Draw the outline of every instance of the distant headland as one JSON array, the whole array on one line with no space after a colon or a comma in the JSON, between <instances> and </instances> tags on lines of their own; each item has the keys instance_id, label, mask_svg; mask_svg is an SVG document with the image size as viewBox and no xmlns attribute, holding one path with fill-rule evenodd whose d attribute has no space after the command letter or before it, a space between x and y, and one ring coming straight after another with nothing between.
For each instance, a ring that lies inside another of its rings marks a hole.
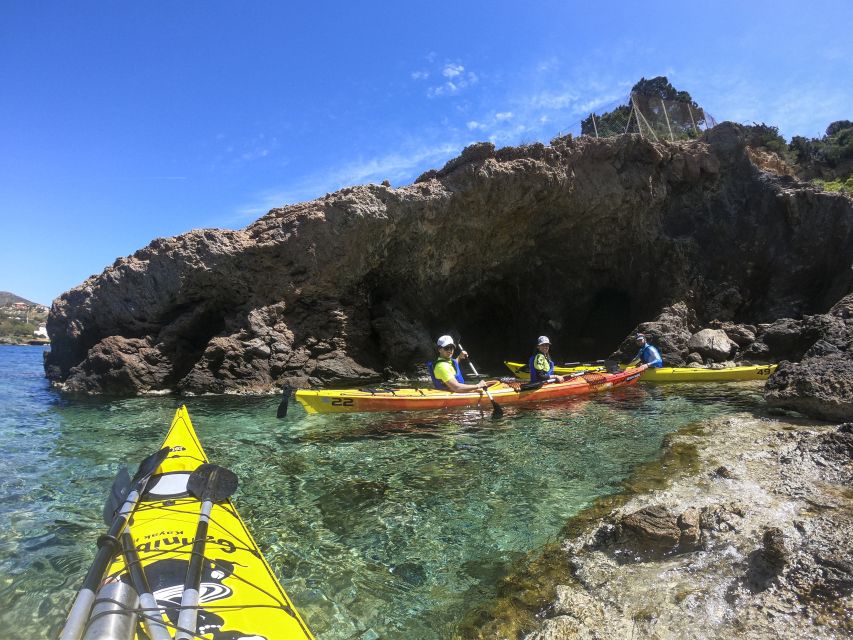
<instances>
[{"instance_id":1,"label":"distant headland","mask_svg":"<svg viewBox=\"0 0 853 640\"><path fill-rule=\"evenodd\" d=\"M46 329L48 310L46 306L36 303L10 292L0 291L0 345L49 344L48 335Z\"/></svg>"}]
</instances>

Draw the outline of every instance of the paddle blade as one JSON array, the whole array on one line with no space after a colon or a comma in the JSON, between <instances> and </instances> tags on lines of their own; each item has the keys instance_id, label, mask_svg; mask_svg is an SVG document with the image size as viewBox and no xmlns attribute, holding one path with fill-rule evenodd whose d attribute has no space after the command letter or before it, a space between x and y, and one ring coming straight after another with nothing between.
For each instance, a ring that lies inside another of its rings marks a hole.
<instances>
[{"instance_id":1,"label":"paddle blade","mask_svg":"<svg viewBox=\"0 0 853 640\"><path fill-rule=\"evenodd\" d=\"M530 391L535 390L540 388L544 385L544 381L539 381L535 382L524 383L519 385L519 391Z\"/></svg>"},{"instance_id":2,"label":"paddle blade","mask_svg":"<svg viewBox=\"0 0 853 640\"><path fill-rule=\"evenodd\" d=\"M171 447L165 447L142 460L132 481L137 482L152 475L154 472L168 456L171 451Z\"/></svg>"},{"instance_id":3,"label":"paddle blade","mask_svg":"<svg viewBox=\"0 0 853 640\"><path fill-rule=\"evenodd\" d=\"M277 409L276 417L279 419L283 419L287 414L288 410L288 406L290 398L293 392L293 388L287 385L283 389L283 393L281 401Z\"/></svg>"},{"instance_id":4,"label":"paddle blade","mask_svg":"<svg viewBox=\"0 0 853 640\"><path fill-rule=\"evenodd\" d=\"M187 483L187 488L191 494L201 501L221 502L229 497L235 492L238 485L238 476L228 469L214 464L206 463L199 466L190 476Z\"/></svg>"},{"instance_id":5,"label":"paddle blade","mask_svg":"<svg viewBox=\"0 0 853 640\"><path fill-rule=\"evenodd\" d=\"M492 418L499 418L503 416L503 410L499 404L495 401L491 394L488 390L488 388L484 388L483 390L491 403L493 409Z\"/></svg>"},{"instance_id":6,"label":"paddle blade","mask_svg":"<svg viewBox=\"0 0 853 640\"><path fill-rule=\"evenodd\" d=\"M122 467L117 474L115 478L108 497L105 503L103 513L104 524L111 525L115 518L117 512L124 502L128 494L132 480L126 467Z\"/></svg>"}]
</instances>

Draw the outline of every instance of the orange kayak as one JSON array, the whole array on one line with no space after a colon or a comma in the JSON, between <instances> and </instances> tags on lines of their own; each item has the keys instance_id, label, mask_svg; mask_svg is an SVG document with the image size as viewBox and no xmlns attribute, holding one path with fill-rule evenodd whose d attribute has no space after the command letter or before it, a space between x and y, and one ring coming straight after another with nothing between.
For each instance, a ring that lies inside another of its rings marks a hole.
<instances>
[{"instance_id":1,"label":"orange kayak","mask_svg":"<svg viewBox=\"0 0 853 640\"><path fill-rule=\"evenodd\" d=\"M462 407L480 407L490 410L491 404L487 396L480 391L457 393L442 390L422 388L405 388L395 389L382 388L374 389L316 390L296 390L295 397L308 413L333 413L432 410ZM511 405L553 400L605 391L611 388L636 384L642 372L632 368L616 373L592 372L580 372L562 383L550 383L537 386L502 382L488 388L492 398L500 405Z\"/></svg>"}]
</instances>

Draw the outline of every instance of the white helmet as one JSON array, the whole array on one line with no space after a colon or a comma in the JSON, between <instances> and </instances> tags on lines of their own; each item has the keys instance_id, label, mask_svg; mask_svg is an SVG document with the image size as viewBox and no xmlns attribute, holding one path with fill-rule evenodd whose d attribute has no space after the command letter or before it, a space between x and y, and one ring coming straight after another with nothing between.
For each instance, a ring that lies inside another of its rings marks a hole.
<instances>
[{"instance_id":1,"label":"white helmet","mask_svg":"<svg viewBox=\"0 0 853 640\"><path fill-rule=\"evenodd\" d=\"M543 335L538 338L537 345L538 346L545 344L546 344L550 345L550 341L548 337Z\"/></svg>"},{"instance_id":2,"label":"white helmet","mask_svg":"<svg viewBox=\"0 0 853 640\"><path fill-rule=\"evenodd\" d=\"M436 343L437 347L441 348L449 346L455 346L455 343L453 339L450 335L443 335L438 338Z\"/></svg>"}]
</instances>

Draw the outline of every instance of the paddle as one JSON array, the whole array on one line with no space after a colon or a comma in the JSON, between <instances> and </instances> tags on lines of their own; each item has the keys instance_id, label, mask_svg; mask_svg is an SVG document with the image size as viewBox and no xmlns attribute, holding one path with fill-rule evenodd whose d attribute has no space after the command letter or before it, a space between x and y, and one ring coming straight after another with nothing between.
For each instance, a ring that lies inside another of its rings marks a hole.
<instances>
[{"instance_id":1,"label":"paddle","mask_svg":"<svg viewBox=\"0 0 853 640\"><path fill-rule=\"evenodd\" d=\"M499 418L503 416L503 411L501 407L494 399L491 395L487 387L484 387L483 390L490 401L493 409L492 418ZM479 374L469 356L468 363L474 375L479 377ZM459 347L461 351L465 351L463 346L459 342Z\"/></svg>"},{"instance_id":2,"label":"paddle","mask_svg":"<svg viewBox=\"0 0 853 640\"><path fill-rule=\"evenodd\" d=\"M601 364L605 363L605 360L597 360L584 363L579 361L575 362L564 362L562 366L567 367L572 367L584 365L589 364Z\"/></svg>"},{"instance_id":3,"label":"paddle","mask_svg":"<svg viewBox=\"0 0 853 640\"><path fill-rule=\"evenodd\" d=\"M128 485L129 493L118 511L113 518L107 533L100 536L97 541L98 550L72 606L65 624L59 636L60 640L79 640L82 636L95 599L95 593L101 582L110 561L120 548L117 536L124 528L140 497L144 492L150 477L170 453L170 447L165 447L147 457L141 462L135 475Z\"/></svg>"},{"instance_id":4,"label":"paddle","mask_svg":"<svg viewBox=\"0 0 853 640\"><path fill-rule=\"evenodd\" d=\"M191 640L196 637L198 610L200 596L199 592L204 562L204 554L211 511L214 502L221 502L231 496L237 488L239 478L231 471L213 464L206 463L199 466L190 476L187 483L187 490L202 503L191 554L187 569L177 625L178 630L174 640Z\"/></svg>"},{"instance_id":5,"label":"paddle","mask_svg":"<svg viewBox=\"0 0 853 640\"><path fill-rule=\"evenodd\" d=\"M150 640L171 640L171 636L163 622L159 607L152 593L131 534L131 524L129 520L120 539L125 557L125 562L130 578L131 584L139 596L140 613L145 629ZM104 511L104 518L106 524L110 523L130 487L131 479L126 468L122 467L115 478L110 495L105 504Z\"/></svg>"},{"instance_id":6,"label":"paddle","mask_svg":"<svg viewBox=\"0 0 853 640\"><path fill-rule=\"evenodd\" d=\"M283 393L281 401L277 409L276 417L279 419L283 419L287 415L288 409L288 403L294 389L289 385L285 385L283 389Z\"/></svg>"}]
</instances>

